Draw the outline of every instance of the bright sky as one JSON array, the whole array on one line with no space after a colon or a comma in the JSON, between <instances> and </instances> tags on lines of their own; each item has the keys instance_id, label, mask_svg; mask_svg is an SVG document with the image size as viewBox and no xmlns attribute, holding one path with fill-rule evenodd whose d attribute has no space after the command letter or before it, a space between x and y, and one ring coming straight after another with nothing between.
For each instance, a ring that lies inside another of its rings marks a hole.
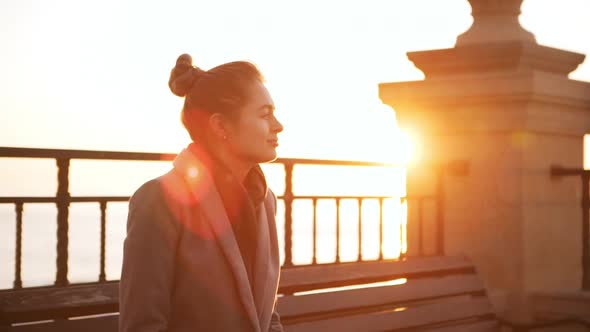
<instances>
[{"instance_id":1,"label":"bright sky","mask_svg":"<svg viewBox=\"0 0 590 332\"><path fill-rule=\"evenodd\" d=\"M238 1L156 1L2 0L0 9L0 146L42 147L111 150L176 152L187 144L189 138L180 124L179 115L182 100L169 92L167 85L169 72L179 54L189 52L198 66L207 69L224 62L242 59L251 60L262 69L277 106L277 115L286 128L281 138L279 156L331 159L395 160L398 147L394 112L381 104L377 96L377 83L382 82L422 79L423 75L404 56L407 51L453 47L457 35L469 27L472 20L467 0L278 1L274 0ZM587 0L524 0L521 22L542 44L590 54L589 22L590 4ZM587 60L571 77L590 82L590 67Z\"/></svg>"},{"instance_id":2,"label":"bright sky","mask_svg":"<svg viewBox=\"0 0 590 332\"><path fill-rule=\"evenodd\" d=\"M265 75L285 130L280 137L279 156L330 159L398 161L403 147L396 128L394 111L379 102L377 86L380 82L418 80L424 77L405 56L408 51L453 47L456 37L470 26L472 20L468 0L247 0L128 0L0 0L0 146L132 151L177 152L190 141L179 120L182 99L172 95L167 86L169 73L178 55L190 52L198 66L207 69L225 62L245 59L255 62ZM520 23L535 35L540 44L590 54L590 0L524 0ZM124 165L110 163L75 161L70 174L70 192L74 195L128 195L151 174L159 175L163 165ZM51 195L55 194L55 162L51 160L22 162L3 159L0 163L0 196ZM303 167L298 173L320 187L347 194L376 194L374 188L403 188L393 172L350 175L339 170L328 170L332 177L312 175ZM44 222L46 215L55 215L55 206L26 207L25 233L53 234L49 237L25 236L25 257L28 249L54 247L38 239L54 240L54 224ZM14 208L5 204L0 211L0 234L14 234ZM32 253L24 261L43 270L42 260L48 263L47 271L52 271L54 261ZM590 67L588 60L570 76L574 79L590 81ZM282 193L283 173L270 170L271 187L278 193ZM13 240L8 239L0 249L1 257L12 257ZM314 187L306 188L296 179L296 192L322 194ZM108 236L109 241L122 239L125 212L122 208L118 237ZM86 243L86 237L72 236L72 260L77 253L75 241ZM12 275L4 273L0 278L0 286L11 286ZM70 229L87 227L86 223L73 222ZM76 220L77 206L71 213Z\"/></svg>"}]
</instances>

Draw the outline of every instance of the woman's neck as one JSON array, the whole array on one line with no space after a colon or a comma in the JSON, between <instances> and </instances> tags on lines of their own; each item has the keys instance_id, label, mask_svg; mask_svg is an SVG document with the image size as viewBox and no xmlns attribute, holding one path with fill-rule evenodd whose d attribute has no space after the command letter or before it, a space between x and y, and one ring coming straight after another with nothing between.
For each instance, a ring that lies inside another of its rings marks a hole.
<instances>
[{"instance_id":1,"label":"woman's neck","mask_svg":"<svg viewBox=\"0 0 590 332\"><path fill-rule=\"evenodd\" d=\"M215 158L222 163L225 168L229 170L234 177L241 183L243 182L249 172L255 164L243 161L225 148L221 148L219 149L211 149L211 153L213 153Z\"/></svg>"}]
</instances>

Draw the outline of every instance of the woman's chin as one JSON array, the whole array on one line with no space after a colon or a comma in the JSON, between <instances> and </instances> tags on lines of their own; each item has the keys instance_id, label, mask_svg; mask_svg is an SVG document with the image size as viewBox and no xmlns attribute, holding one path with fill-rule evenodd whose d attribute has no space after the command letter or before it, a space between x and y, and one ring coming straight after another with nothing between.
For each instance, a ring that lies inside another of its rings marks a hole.
<instances>
[{"instance_id":1,"label":"woman's chin","mask_svg":"<svg viewBox=\"0 0 590 332\"><path fill-rule=\"evenodd\" d=\"M259 159L258 163L267 163L275 161L277 159L277 155L276 151L272 151L271 153L266 154L260 158Z\"/></svg>"}]
</instances>

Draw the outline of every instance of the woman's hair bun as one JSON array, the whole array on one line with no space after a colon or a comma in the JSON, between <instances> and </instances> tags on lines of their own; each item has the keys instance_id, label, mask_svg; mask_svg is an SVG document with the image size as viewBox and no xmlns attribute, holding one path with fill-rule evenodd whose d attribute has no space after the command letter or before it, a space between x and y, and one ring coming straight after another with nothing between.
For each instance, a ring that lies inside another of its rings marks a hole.
<instances>
[{"instance_id":1,"label":"woman's hair bun","mask_svg":"<svg viewBox=\"0 0 590 332\"><path fill-rule=\"evenodd\" d=\"M203 71L197 67L192 65L192 57L188 54L182 54L177 58L175 67L172 69L169 80L168 84L171 91L176 95L181 97L185 97L188 93L190 89L199 76Z\"/></svg>"}]
</instances>

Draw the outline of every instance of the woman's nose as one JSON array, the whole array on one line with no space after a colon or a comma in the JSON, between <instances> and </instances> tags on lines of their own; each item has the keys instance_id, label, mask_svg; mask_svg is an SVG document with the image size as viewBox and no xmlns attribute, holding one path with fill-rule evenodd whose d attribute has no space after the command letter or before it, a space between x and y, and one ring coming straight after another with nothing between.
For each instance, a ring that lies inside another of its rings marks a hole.
<instances>
[{"instance_id":1,"label":"woman's nose","mask_svg":"<svg viewBox=\"0 0 590 332\"><path fill-rule=\"evenodd\" d=\"M276 121L275 128L275 132L280 133L278 132L282 132L284 128L280 121L275 117L275 123Z\"/></svg>"}]
</instances>

